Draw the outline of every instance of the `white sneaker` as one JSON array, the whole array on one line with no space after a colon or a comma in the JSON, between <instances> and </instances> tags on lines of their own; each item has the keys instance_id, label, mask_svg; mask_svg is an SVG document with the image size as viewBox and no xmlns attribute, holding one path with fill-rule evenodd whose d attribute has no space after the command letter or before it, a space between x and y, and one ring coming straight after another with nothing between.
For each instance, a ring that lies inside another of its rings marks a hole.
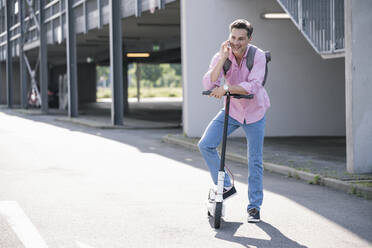
<instances>
[{"instance_id":1,"label":"white sneaker","mask_svg":"<svg viewBox=\"0 0 372 248\"><path fill-rule=\"evenodd\" d=\"M215 189L211 188L209 191L208 196L208 201L210 202L214 202L216 198L216 195L217 193Z\"/></svg>"}]
</instances>

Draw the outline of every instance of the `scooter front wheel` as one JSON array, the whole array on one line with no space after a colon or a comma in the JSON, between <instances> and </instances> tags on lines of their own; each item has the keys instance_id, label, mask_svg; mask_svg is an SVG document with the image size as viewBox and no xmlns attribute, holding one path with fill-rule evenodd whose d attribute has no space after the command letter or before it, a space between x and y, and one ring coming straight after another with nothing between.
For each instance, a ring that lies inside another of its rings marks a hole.
<instances>
[{"instance_id":1,"label":"scooter front wheel","mask_svg":"<svg viewBox=\"0 0 372 248\"><path fill-rule=\"evenodd\" d=\"M214 228L216 229L220 228L220 224L222 215L222 207L223 203L221 202L217 202L215 207L214 222Z\"/></svg>"}]
</instances>

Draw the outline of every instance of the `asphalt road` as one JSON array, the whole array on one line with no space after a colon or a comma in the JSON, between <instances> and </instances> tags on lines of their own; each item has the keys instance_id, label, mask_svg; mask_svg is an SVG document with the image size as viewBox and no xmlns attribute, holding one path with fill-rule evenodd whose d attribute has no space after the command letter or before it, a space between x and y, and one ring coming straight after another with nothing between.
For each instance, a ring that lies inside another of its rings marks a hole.
<instances>
[{"instance_id":1,"label":"asphalt road","mask_svg":"<svg viewBox=\"0 0 372 248\"><path fill-rule=\"evenodd\" d=\"M199 153L160 142L160 138L168 133L177 133L181 130L106 130L87 128L71 124L55 122L53 116L21 116L3 108L0 112L0 248L42 247L81 248L158 247L309 247L372 247L372 201L294 179L265 172L264 181L264 202L261 215L263 221L258 224L246 223L247 187L247 170L244 165L228 162L234 174L238 195L226 202L226 215L219 230L214 230L207 216L205 202L211 181L209 174Z\"/></svg>"}]
</instances>

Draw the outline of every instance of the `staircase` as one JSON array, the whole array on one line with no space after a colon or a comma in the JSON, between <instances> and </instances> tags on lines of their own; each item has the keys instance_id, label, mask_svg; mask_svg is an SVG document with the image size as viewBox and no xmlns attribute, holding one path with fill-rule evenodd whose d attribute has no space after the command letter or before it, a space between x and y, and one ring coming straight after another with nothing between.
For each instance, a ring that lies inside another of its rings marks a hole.
<instances>
[{"instance_id":1,"label":"staircase","mask_svg":"<svg viewBox=\"0 0 372 248\"><path fill-rule=\"evenodd\" d=\"M345 56L344 47L345 49L344 28L344 0L276 0L280 5L291 18L291 19L317 53L321 55L325 59L341 57Z\"/></svg>"}]
</instances>

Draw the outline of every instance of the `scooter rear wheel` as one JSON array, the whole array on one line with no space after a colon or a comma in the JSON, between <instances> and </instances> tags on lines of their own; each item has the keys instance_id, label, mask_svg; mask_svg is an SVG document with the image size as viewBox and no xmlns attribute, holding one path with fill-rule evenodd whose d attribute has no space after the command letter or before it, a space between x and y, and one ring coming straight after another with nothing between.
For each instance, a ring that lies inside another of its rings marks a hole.
<instances>
[{"instance_id":1,"label":"scooter rear wheel","mask_svg":"<svg viewBox=\"0 0 372 248\"><path fill-rule=\"evenodd\" d=\"M214 228L216 229L220 228L220 225L222 213L222 207L223 203L221 202L217 202L216 204L214 218Z\"/></svg>"}]
</instances>

